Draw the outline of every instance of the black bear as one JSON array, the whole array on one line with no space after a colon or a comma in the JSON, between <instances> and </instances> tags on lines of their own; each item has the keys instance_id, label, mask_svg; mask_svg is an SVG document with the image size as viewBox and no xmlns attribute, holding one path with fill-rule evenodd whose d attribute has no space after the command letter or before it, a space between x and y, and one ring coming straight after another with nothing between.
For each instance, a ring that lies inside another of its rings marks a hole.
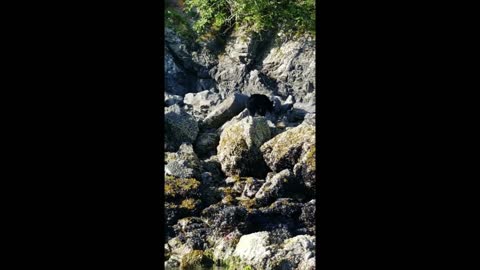
<instances>
[{"instance_id":1,"label":"black bear","mask_svg":"<svg viewBox=\"0 0 480 270\"><path fill-rule=\"evenodd\" d=\"M255 116L255 112L262 116L265 116L267 111L271 113L273 110L273 103L267 96L260 94L254 94L249 97L249 98L247 102L247 108L251 116Z\"/></svg>"}]
</instances>

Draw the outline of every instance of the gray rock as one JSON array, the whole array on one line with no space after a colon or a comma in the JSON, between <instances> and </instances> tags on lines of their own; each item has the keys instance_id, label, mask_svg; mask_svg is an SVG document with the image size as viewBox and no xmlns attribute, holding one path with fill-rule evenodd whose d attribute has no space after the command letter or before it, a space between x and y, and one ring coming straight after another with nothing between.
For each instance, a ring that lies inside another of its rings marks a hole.
<instances>
[{"instance_id":1,"label":"gray rock","mask_svg":"<svg viewBox=\"0 0 480 270\"><path fill-rule=\"evenodd\" d=\"M216 133L201 133L197 138L195 144L195 150L198 155L202 157L209 156L215 153L219 142L219 135Z\"/></svg>"},{"instance_id":2,"label":"gray rock","mask_svg":"<svg viewBox=\"0 0 480 270\"><path fill-rule=\"evenodd\" d=\"M267 170L260 151L260 147L263 143L271 138L271 132L265 117L247 117L223 130L217 150L219 161L222 167L222 171L228 176L233 176L237 175L244 176L250 176L262 178L266 175Z\"/></svg>"},{"instance_id":3,"label":"gray rock","mask_svg":"<svg viewBox=\"0 0 480 270\"><path fill-rule=\"evenodd\" d=\"M191 144L182 144L179 148L179 152L175 153L175 157L165 166L165 170L167 174L175 177L184 178L200 178L201 174L201 165L200 161L195 153Z\"/></svg>"},{"instance_id":4,"label":"gray rock","mask_svg":"<svg viewBox=\"0 0 480 270\"><path fill-rule=\"evenodd\" d=\"M307 113L304 118L304 123L310 125L315 126L316 118L316 113Z\"/></svg>"},{"instance_id":5,"label":"gray rock","mask_svg":"<svg viewBox=\"0 0 480 270\"><path fill-rule=\"evenodd\" d=\"M211 107L218 103L220 101L220 97L219 95L208 90L206 90L201 92L195 93L187 93L183 101L186 104L192 106L193 111L199 112L206 115L209 111Z\"/></svg>"},{"instance_id":6,"label":"gray rock","mask_svg":"<svg viewBox=\"0 0 480 270\"><path fill-rule=\"evenodd\" d=\"M182 105L183 101L183 100L182 96L170 94L166 92L165 93L165 100L164 98L165 105L166 107L171 106L175 104L177 104Z\"/></svg>"},{"instance_id":7,"label":"gray rock","mask_svg":"<svg viewBox=\"0 0 480 270\"><path fill-rule=\"evenodd\" d=\"M165 109L165 140L167 151L175 152L182 143L193 143L197 136L199 130L198 125L194 117L186 112L176 104Z\"/></svg>"},{"instance_id":8,"label":"gray rock","mask_svg":"<svg viewBox=\"0 0 480 270\"><path fill-rule=\"evenodd\" d=\"M314 270L315 268L315 237L307 235L299 235L285 240L282 244L283 248L277 250L275 254L268 262L265 269L277 269Z\"/></svg>"},{"instance_id":9,"label":"gray rock","mask_svg":"<svg viewBox=\"0 0 480 270\"><path fill-rule=\"evenodd\" d=\"M272 258L275 252L275 248L270 245L270 236L268 232L257 232L247 235L243 235L238 243L232 256L239 259L239 264L244 265L249 265L254 267L258 269L266 269L267 264L268 260Z\"/></svg>"},{"instance_id":10,"label":"gray rock","mask_svg":"<svg viewBox=\"0 0 480 270\"><path fill-rule=\"evenodd\" d=\"M303 125L303 124L288 130L276 136L262 145L260 149L262 151L264 159L268 166L275 172L279 172L285 169L292 169L303 157L305 162L310 168L314 161L310 155L306 156L307 153L311 153L315 146L315 127L310 125Z\"/></svg>"},{"instance_id":11,"label":"gray rock","mask_svg":"<svg viewBox=\"0 0 480 270\"><path fill-rule=\"evenodd\" d=\"M272 178L267 178L265 183L263 184L255 195L256 201L259 206L263 206L268 205L284 194L286 185L289 181L293 181L293 174L290 170L286 169L276 174Z\"/></svg>"},{"instance_id":12,"label":"gray rock","mask_svg":"<svg viewBox=\"0 0 480 270\"><path fill-rule=\"evenodd\" d=\"M226 98L223 102L216 106L214 110L210 112L204 120L203 123L206 127L215 128L219 127L236 115L246 108L246 102L248 99L248 97L242 94L238 93L234 93Z\"/></svg>"},{"instance_id":13,"label":"gray rock","mask_svg":"<svg viewBox=\"0 0 480 270\"><path fill-rule=\"evenodd\" d=\"M247 198L254 198L257 193L265 182L265 181L260 179L254 178L253 177L248 180L247 180L241 196Z\"/></svg>"}]
</instances>

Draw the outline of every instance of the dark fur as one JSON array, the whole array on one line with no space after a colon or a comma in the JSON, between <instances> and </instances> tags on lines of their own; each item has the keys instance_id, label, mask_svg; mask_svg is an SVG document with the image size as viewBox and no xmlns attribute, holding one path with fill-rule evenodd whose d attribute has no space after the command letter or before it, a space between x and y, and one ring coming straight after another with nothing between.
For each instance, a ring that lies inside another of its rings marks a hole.
<instances>
[{"instance_id":1,"label":"dark fur","mask_svg":"<svg viewBox=\"0 0 480 270\"><path fill-rule=\"evenodd\" d=\"M273 103L267 96L259 94L254 94L249 97L249 98L247 102L247 108L251 116L255 116L255 112L256 113L264 117L267 111L271 113L273 110Z\"/></svg>"}]
</instances>

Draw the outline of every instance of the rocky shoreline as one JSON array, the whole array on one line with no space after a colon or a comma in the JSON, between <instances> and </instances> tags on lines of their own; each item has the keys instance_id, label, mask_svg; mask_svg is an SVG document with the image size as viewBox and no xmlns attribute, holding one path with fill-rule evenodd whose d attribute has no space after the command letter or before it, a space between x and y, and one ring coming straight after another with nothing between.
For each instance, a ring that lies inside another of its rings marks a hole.
<instances>
[{"instance_id":1,"label":"rocky shoreline","mask_svg":"<svg viewBox=\"0 0 480 270\"><path fill-rule=\"evenodd\" d=\"M165 64L165 199L165 269L207 269L215 265L226 266L230 269L299 269L306 270L315 269L315 196L316 192L315 97L315 41L305 35L294 40L287 40L279 33L270 33L265 36L244 36L241 28L230 33L222 47L210 51L211 44L190 44L171 29L166 29ZM274 103L274 111L264 116L251 116L246 108L246 102L251 94L266 94Z\"/></svg>"}]
</instances>

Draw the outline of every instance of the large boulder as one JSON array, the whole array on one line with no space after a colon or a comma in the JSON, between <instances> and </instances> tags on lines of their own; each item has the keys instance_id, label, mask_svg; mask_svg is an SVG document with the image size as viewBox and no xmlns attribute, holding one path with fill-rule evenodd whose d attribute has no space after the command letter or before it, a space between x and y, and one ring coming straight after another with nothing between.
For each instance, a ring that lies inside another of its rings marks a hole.
<instances>
[{"instance_id":1,"label":"large boulder","mask_svg":"<svg viewBox=\"0 0 480 270\"><path fill-rule=\"evenodd\" d=\"M238 268L243 270L243 266L252 266L256 269L266 269L268 260L272 258L275 251L274 247L270 246L270 236L269 232L262 231L264 232L258 232L242 236L239 241L232 256L234 259L231 260L229 264L230 268L241 266Z\"/></svg>"},{"instance_id":2,"label":"large boulder","mask_svg":"<svg viewBox=\"0 0 480 270\"><path fill-rule=\"evenodd\" d=\"M173 152L177 151L179 147L182 143L193 143L195 140L199 131L197 122L194 117L189 114L179 106L176 104L165 109L165 145L166 151Z\"/></svg>"},{"instance_id":3,"label":"large boulder","mask_svg":"<svg viewBox=\"0 0 480 270\"><path fill-rule=\"evenodd\" d=\"M260 146L265 142L271 138L271 131L269 126L265 117L247 117L223 130L218 147L217 146L218 159L222 167L222 171L228 176L238 175L243 176L251 176L259 178L264 178L267 172L267 168L260 151Z\"/></svg>"},{"instance_id":4,"label":"large boulder","mask_svg":"<svg viewBox=\"0 0 480 270\"><path fill-rule=\"evenodd\" d=\"M315 146L315 127L310 125L303 124L288 130L276 136L262 145L260 149L263 154L264 159L268 166L275 172L279 172L285 169L289 169L292 170L295 165L306 155L312 151L308 150Z\"/></svg>"},{"instance_id":5,"label":"large boulder","mask_svg":"<svg viewBox=\"0 0 480 270\"><path fill-rule=\"evenodd\" d=\"M184 98L183 102L188 105L192 107L194 115L202 119L206 117L206 116L213 106L220 102L220 95L208 90L196 93L187 93Z\"/></svg>"},{"instance_id":6,"label":"large boulder","mask_svg":"<svg viewBox=\"0 0 480 270\"><path fill-rule=\"evenodd\" d=\"M206 117L203 121L203 126L210 128L217 128L226 122L246 108L246 104L248 97L240 93L234 93L229 96L212 110Z\"/></svg>"},{"instance_id":7,"label":"large boulder","mask_svg":"<svg viewBox=\"0 0 480 270\"><path fill-rule=\"evenodd\" d=\"M300 235L286 239L280 243L273 242L274 235L270 232L262 231L246 235L242 235L233 253L227 261L229 269L237 270L248 269L283 270L315 270L315 236Z\"/></svg>"},{"instance_id":8,"label":"large boulder","mask_svg":"<svg viewBox=\"0 0 480 270\"><path fill-rule=\"evenodd\" d=\"M298 100L302 100L307 94L315 92L316 73L315 56L316 51L315 44L315 39L306 35L293 39L288 39L280 32L274 39L273 44L281 44L270 47L261 64L261 72L276 82L278 94L285 97L292 94Z\"/></svg>"}]
</instances>

